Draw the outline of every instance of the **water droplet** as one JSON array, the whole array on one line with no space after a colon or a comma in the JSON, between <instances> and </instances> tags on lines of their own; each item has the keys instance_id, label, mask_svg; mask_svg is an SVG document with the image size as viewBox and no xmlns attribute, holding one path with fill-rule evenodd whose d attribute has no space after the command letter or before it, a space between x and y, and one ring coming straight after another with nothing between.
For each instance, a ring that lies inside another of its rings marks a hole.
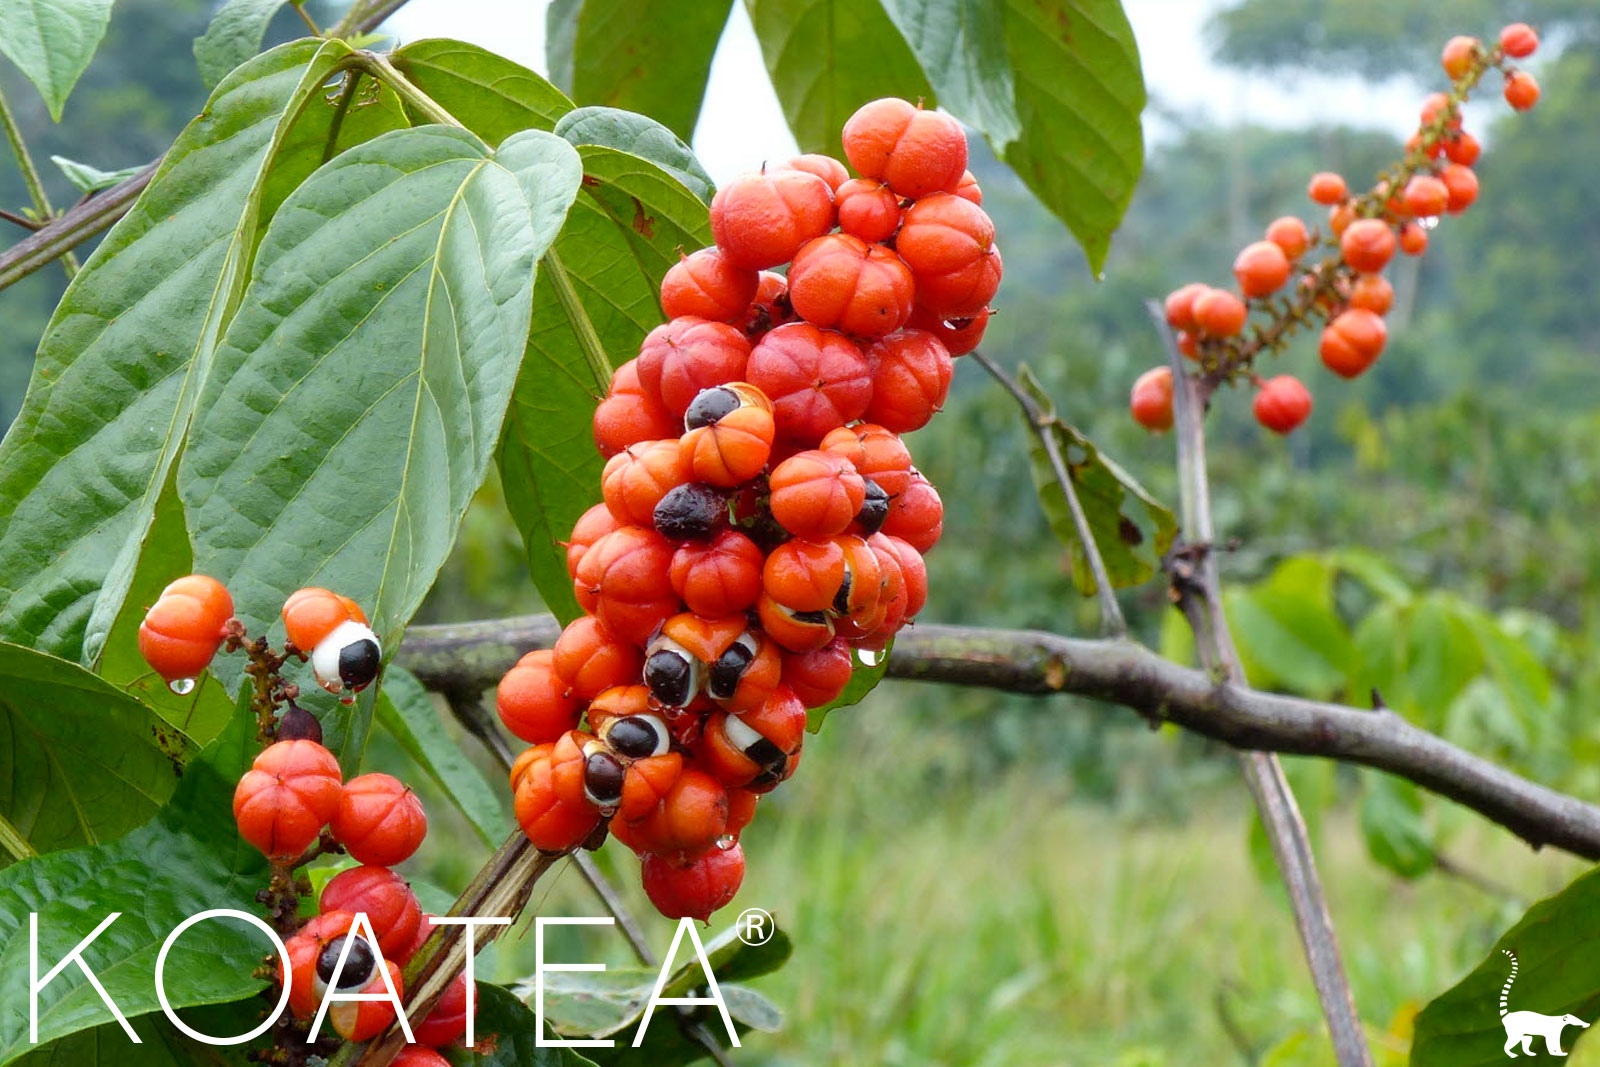
<instances>
[{"instance_id":1,"label":"water droplet","mask_svg":"<svg viewBox=\"0 0 1600 1067\"><path fill-rule=\"evenodd\" d=\"M196 679L192 678L183 678L168 681L168 688L174 693L180 696L189 695L196 687Z\"/></svg>"},{"instance_id":2,"label":"water droplet","mask_svg":"<svg viewBox=\"0 0 1600 1067\"><path fill-rule=\"evenodd\" d=\"M882 660L883 652L865 649L858 649L856 652L857 657L861 664L869 668L874 667Z\"/></svg>"},{"instance_id":3,"label":"water droplet","mask_svg":"<svg viewBox=\"0 0 1600 1067\"><path fill-rule=\"evenodd\" d=\"M718 848L722 850L727 850L732 848L736 843L736 839L733 835L725 834L716 839L715 843Z\"/></svg>"}]
</instances>

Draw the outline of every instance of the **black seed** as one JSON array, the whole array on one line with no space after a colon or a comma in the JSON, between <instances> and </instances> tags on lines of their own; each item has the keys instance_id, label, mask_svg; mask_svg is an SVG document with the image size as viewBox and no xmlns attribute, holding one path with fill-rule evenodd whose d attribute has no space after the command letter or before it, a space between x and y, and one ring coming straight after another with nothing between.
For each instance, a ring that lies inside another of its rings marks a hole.
<instances>
[{"instance_id":1,"label":"black seed","mask_svg":"<svg viewBox=\"0 0 1600 1067\"><path fill-rule=\"evenodd\" d=\"M663 536L671 540L704 540L716 532L726 518L727 506L725 497L712 487L698 483L687 483L675 487L661 498L653 513L654 526Z\"/></svg>"},{"instance_id":2,"label":"black seed","mask_svg":"<svg viewBox=\"0 0 1600 1067\"><path fill-rule=\"evenodd\" d=\"M660 742L660 733L656 723L640 716L628 716L611 722L605 740L615 752L629 759L645 758L655 752Z\"/></svg>"},{"instance_id":3,"label":"black seed","mask_svg":"<svg viewBox=\"0 0 1600 1067\"><path fill-rule=\"evenodd\" d=\"M741 399L735 391L725 386L714 386L700 391L688 407L685 417L685 427L689 430L713 424L742 405Z\"/></svg>"},{"instance_id":4,"label":"black seed","mask_svg":"<svg viewBox=\"0 0 1600 1067\"><path fill-rule=\"evenodd\" d=\"M787 757L777 764L769 766L747 784L745 788L755 791L762 791L770 789L783 781L788 764Z\"/></svg>"},{"instance_id":5,"label":"black seed","mask_svg":"<svg viewBox=\"0 0 1600 1067\"><path fill-rule=\"evenodd\" d=\"M322 729L316 716L291 700L278 725L277 737L279 741L305 739L321 744L323 739Z\"/></svg>"},{"instance_id":6,"label":"black seed","mask_svg":"<svg viewBox=\"0 0 1600 1067\"><path fill-rule=\"evenodd\" d=\"M375 971L376 957L371 946L364 937L356 937L352 940L339 985L332 987L342 991L356 990L365 986L371 979ZM342 935L328 942L319 955L317 963L317 974L325 984L331 984L344 943L351 939L351 935Z\"/></svg>"},{"instance_id":7,"label":"black seed","mask_svg":"<svg viewBox=\"0 0 1600 1067\"><path fill-rule=\"evenodd\" d=\"M832 602L833 611L837 615L844 616L849 614L850 597L853 584L853 573L847 565L842 583Z\"/></svg>"},{"instance_id":8,"label":"black seed","mask_svg":"<svg viewBox=\"0 0 1600 1067\"><path fill-rule=\"evenodd\" d=\"M754 657L754 652L744 641L737 641L726 650L712 666L706 686L708 694L716 699L730 699Z\"/></svg>"},{"instance_id":9,"label":"black seed","mask_svg":"<svg viewBox=\"0 0 1600 1067\"><path fill-rule=\"evenodd\" d=\"M588 757L585 764L585 788L590 798L601 806L611 806L620 801L625 771L623 765L609 753L596 751Z\"/></svg>"},{"instance_id":10,"label":"black seed","mask_svg":"<svg viewBox=\"0 0 1600 1067\"><path fill-rule=\"evenodd\" d=\"M889 508L889 496L885 490L870 478L864 478L865 494L863 503L857 515L857 519L867 536L879 531L886 520Z\"/></svg>"},{"instance_id":11,"label":"black seed","mask_svg":"<svg viewBox=\"0 0 1600 1067\"><path fill-rule=\"evenodd\" d=\"M381 653L376 640L362 639L341 648L339 658L339 674L342 682L351 689L358 690L370 684L377 676L381 660Z\"/></svg>"},{"instance_id":12,"label":"black seed","mask_svg":"<svg viewBox=\"0 0 1600 1067\"><path fill-rule=\"evenodd\" d=\"M818 625L827 623L827 614L823 611L807 611L803 612L792 612L793 619L801 623Z\"/></svg>"},{"instance_id":13,"label":"black seed","mask_svg":"<svg viewBox=\"0 0 1600 1067\"><path fill-rule=\"evenodd\" d=\"M662 704L672 707L681 707L687 705L692 696L691 689L693 673L691 664L682 653L663 649L649 656L644 666L643 678L652 693Z\"/></svg>"},{"instance_id":14,"label":"black seed","mask_svg":"<svg viewBox=\"0 0 1600 1067\"><path fill-rule=\"evenodd\" d=\"M745 755L764 769L781 768L787 758L786 754L767 738L761 737L750 745L743 751Z\"/></svg>"}]
</instances>

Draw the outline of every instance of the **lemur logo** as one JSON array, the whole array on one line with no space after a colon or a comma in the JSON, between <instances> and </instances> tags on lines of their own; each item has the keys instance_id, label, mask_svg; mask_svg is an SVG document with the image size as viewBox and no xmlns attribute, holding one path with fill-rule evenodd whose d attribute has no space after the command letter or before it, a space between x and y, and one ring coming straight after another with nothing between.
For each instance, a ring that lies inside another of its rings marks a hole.
<instances>
[{"instance_id":1,"label":"lemur logo","mask_svg":"<svg viewBox=\"0 0 1600 1067\"><path fill-rule=\"evenodd\" d=\"M1516 1046L1520 1045L1523 1055L1537 1055L1532 1046L1535 1037L1543 1037L1546 1052L1553 1056L1564 1056L1568 1054L1561 1046L1562 1030L1570 1024L1584 1029L1591 1025L1573 1015L1552 1016L1530 1011L1508 1011L1507 1004L1510 991L1517 976L1518 965L1516 956L1508 950L1501 950L1511 960L1511 971L1500 993L1499 1011L1507 1036L1503 1051L1510 1057L1518 1057Z\"/></svg>"}]
</instances>

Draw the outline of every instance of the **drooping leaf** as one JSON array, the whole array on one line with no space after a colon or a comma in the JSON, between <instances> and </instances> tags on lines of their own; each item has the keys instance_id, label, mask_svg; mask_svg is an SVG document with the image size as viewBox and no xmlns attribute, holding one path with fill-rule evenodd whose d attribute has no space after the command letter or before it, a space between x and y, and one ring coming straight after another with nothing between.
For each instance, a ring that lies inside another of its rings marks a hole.
<instances>
[{"instance_id":1,"label":"drooping leaf","mask_svg":"<svg viewBox=\"0 0 1600 1067\"><path fill-rule=\"evenodd\" d=\"M289 195L261 244L255 278L224 340L180 469L179 486L190 517L196 567L227 582L250 632L267 632L285 596L302 585L333 585L362 604L385 649L392 650L448 554L462 515L487 470L527 338L535 267L560 227L582 176L576 151L542 130L516 134L493 153L471 133L443 126L391 132L335 158ZM338 754L358 758L366 733L359 717Z\"/></svg>"},{"instance_id":2,"label":"drooping leaf","mask_svg":"<svg viewBox=\"0 0 1600 1067\"><path fill-rule=\"evenodd\" d=\"M50 158L74 187L84 194L90 194L117 185L138 173L143 168L137 167L126 168L113 171L106 171L53 154Z\"/></svg>"},{"instance_id":3,"label":"drooping leaf","mask_svg":"<svg viewBox=\"0 0 1600 1067\"><path fill-rule=\"evenodd\" d=\"M377 702L377 716L380 725L391 734L411 758L419 764L458 807L487 846L497 847L510 823L508 813L500 798L505 790L496 792L447 732L429 695L416 678L403 668L392 665L386 669Z\"/></svg>"},{"instance_id":4,"label":"drooping leaf","mask_svg":"<svg viewBox=\"0 0 1600 1067\"><path fill-rule=\"evenodd\" d=\"M1589 1024L1600 1020L1600 954L1595 953L1594 934L1600 914L1600 868L1583 874L1557 894L1534 904L1516 924L1498 939L1482 963L1456 985L1430 1003L1416 1018L1410 1062L1414 1067L1483 1067L1506 1062L1507 1027L1503 1024L1498 1002L1512 969L1507 950L1517 957L1517 975L1508 992L1507 1009L1559 1017L1571 1014ZM1587 1039L1588 1031L1569 1024L1562 1029L1562 1048L1569 1053L1577 1041ZM1535 1037L1532 1051L1541 1057L1547 1053L1542 1040Z\"/></svg>"},{"instance_id":5,"label":"drooping leaf","mask_svg":"<svg viewBox=\"0 0 1600 1067\"><path fill-rule=\"evenodd\" d=\"M174 792L179 766L191 755L189 742L148 708L79 665L15 645L0 644L0 813L39 852L111 841L149 819Z\"/></svg>"},{"instance_id":6,"label":"drooping leaf","mask_svg":"<svg viewBox=\"0 0 1600 1067\"><path fill-rule=\"evenodd\" d=\"M734 0L562 0L549 6L546 18L547 55L553 79L575 100L651 114L684 141L692 136L703 99L712 59Z\"/></svg>"},{"instance_id":7,"label":"drooping leaf","mask_svg":"<svg viewBox=\"0 0 1600 1067\"><path fill-rule=\"evenodd\" d=\"M558 120L574 108L571 100L538 74L476 45L456 41L432 39L410 43L389 56L392 63L416 85L491 146L498 146L505 138L525 129L553 130Z\"/></svg>"},{"instance_id":8,"label":"drooping leaf","mask_svg":"<svg viewBox=\"0 0 1600 1067\"><path fill-rule=\"evenodd\" d=\"M194 40L193 50L202 80L208 89L214 88L229 72L259 52L269 25L286 0L229 0L214 15L205 33Z\"/></svg>"},{"instance_id":9,"label":"drooping leaf","mask_svg":"<svg viewBox=\"0 0 1600 1067\"><path fill-rule=\"evenodd\" d=\"M218 337L242 294L261 225L282 193L318 166L326 152L371 136L395 114L381 104L349 110L328 149L337 104L323 97L322 85L351 55L343 44L298 42L269 51L231 74L165 156L161 168L130 213L113 228L69 287L47 328L21 411L0 446L0 637L75 659L93 660L121 606L158 496L185 434Z\"/></svg>"},{"instance_id":10,"label":"drooping leaf","mask_svg":"<svg viewBox=\"0 0 1600 1067\"><path fill-rule=\"evenodd\" d=\"M841 127L859 106L879 97L898 96L934 106L934 92L915 57L878 0L745 0L779 102L802 151L839 154Z\"/></svg>"},{"instance_id":11,"label":"drooping leaf","mask_svg":"<svg viewBox=\"0 0 1600 1067\"><path fill-rule=\"evenodd\" d=\"M37 913L41 970L60 960L111 913L122 913L83 953L84 959L128 1019L160 1010L152 975L158 950L173 928L195 913L221 908L257 913L256 892L266 884L268 869L263 857L239 837L229 814L234 785L255 751L252 722L242 711L234 726L188 769L171 801L150 821L112 844L53 853L15 864L0 873L0 1065L29 1051L29 913ZM173 1008L231 1003L256 994L266 983L252 975L271 945L256 929L236 920L216 920L193 926L175 943L166 962L163 985ZM41 1043L115 1021L80 969L69 965L39 995L38 1034Z\"/></svg>"},{"instance_id":12,"label":"drooping leaf","mask_svg":"<svg viewBox=\"0 0 1600 1067\"><path fill-rule=\"evenodd\" d=\"M559 540L565 538L580 514L599 499L599 476L603 463L593 444L591 422L596 400L608 389L611 370L632 358L648 332L663 321L658 296L661 279L679 254L711 242L705 206L674 175L651 160L615 148L585 144L578 149L585 171L584 187L552 252L559 262L542 269L535 288L533 328L497 458L507 505L524 539L532 577L548 609L565 623L579 614ZM585 337L602 351L589 352Z\"/></svg>"},{"instance_id":13,"label":"drooping leaf","mask_svg":"<svg viewBox=\"0 0 1600 1067\"><path fill-rule=\"evenodd\" d=\"M1106 456L1080 431L1056 417L1052 401L1026 366L1019 368L1018 379L1048 418L1091 531L1106 566L1111 585L1118 588L1139 584L1154 574L1178 530L1173 513L1156 501L1134 478ZM1066 500L1043 445L1030 433L1030 453L1033 476L1042 506L1053 532L1067 546L1077 587L1086 596L1094 594L1096 586Z\"/></svg>"},{"instance_id":14,"label":"drooping leaf","mask_svg":"<svg viewBox=\"0 0 1600 1067\"><path fill-rule=\"evenodd\" d=\"M0 0L0 52L13 62L41 93L54 120L59 122L69 94L97 50L109 21L112 0Z\"/></svg>"},{"instance_id":15,"label":"drooping leaf","mask_svg":"<svg viewBox=\"0 0 1600 1067\"><path fill-rule=\"evenodd\" d=\"M1433 869L1436 859L1433 832L1426 820L1423 794L1414 784L1376 771L1362 770L1363 792L1360 812L1362 829L1370 855L1376 862L1404 878L1415 878Z\"/></svg>"},{"instance_id":16,"label":"drooping leaf","mask_svg":"<svg viewBox=\"0 0 1600 1067\"><path fill-rule=\"evenodd\" d=\"M478 1008L475 1020L475 1048L470 1052L461 1048L448 1053L454 1063L476 1067L594 1067L593 1062L580 1054L580 1050L539 1045L539 1032L534 1013L512 993L501 986L479 981L477 985ZM547 1040L554 1036L547 1026L544 1035Z\"/></svg>"},{"instance_id":17,"label":"drooping leaf","mask_svg":"<svg viewBox=\"0 0 1600 1067\"><path fill-rule=\"evenodd\" d=\"M612 149L647 161L676 179L707 205L715 191L714 184L687 144L667 127L647 116L610 107L591 106L577 109L564 116L556 125L554 132L576 146L597 146ZM677 220L687 226L689 220Z\"/></svg>"},{"instance_id":18,"label":"drooping leaf","mask_svg":"<svg viewBox=\"0 0 1600 1067\"><path fill-rule=\"evenodd\" d=\"M818 733L827 718L833 711L860 703L882 680L886 674L893 641L880 653L864 653L859 651L852 653L853 673L845 688L835 700L827 704L807 711L807 732Z\"/></svg>"}]
</instances>

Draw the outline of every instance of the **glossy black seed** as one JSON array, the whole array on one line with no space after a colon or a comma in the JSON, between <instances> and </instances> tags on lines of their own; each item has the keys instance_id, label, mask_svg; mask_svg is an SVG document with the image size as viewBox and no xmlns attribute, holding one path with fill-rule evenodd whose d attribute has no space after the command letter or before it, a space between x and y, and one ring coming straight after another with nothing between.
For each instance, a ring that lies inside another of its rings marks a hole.
<instances>
[{"instance_id":1,"label":"glossy black seed","mask_svg":"<svg viewBox=\"0 0 1600 1067\"><path fill-rule=\"evenodd\" d=\"M864 478L865 494L863 503L857 515L857 520L861 525L865 535L869 536L879 531L886 520L889 508L889 494L871 478Z\"/></svg>"},{"instance_id":2,"label":"glossy black seed","mask_svg":"<svg viewBox=\"0 0 1600 1067\"><path fill-rule=\"evenodd\" d=\"M593 752L585 761L585 789L591 799L601 806L610 806L620 802L625 772L623 765L613 756L605 752Z\"/></svg>"},{"instance_id":3,"label":"glossy black seed","mask_svg":"<svg viewBox=\"0 0 1600 1067\"><path fill-rule=\"evenodd\" d=\"M343 647L339 655L339 673L341 681L350 689L360 689L370 684L377 676L381 661L381 652L376 641L369 639L361 639Z\"/></svg>"},{"instance_id":4,"label":"glossy black seed","mask_svg":"<svg viewBox=\"0 0 1600 1067\"><path fill-rule=\"evenodd\" d=\"M351 942L339 984L333 988L343 991L357 990L365 986L371 979L375 971L377 959L368 941L363 937L342 935L328 942L317 958L317 975L326 984L331 985L340 954L346 941Z\"/></svg>"},{"instance_id":5,"label":"glossy black seed","mask_svg":"<svg viewBox=\"0 0 1600 1067\"><path fill-rule=\"evenodd\" d=\"M832 602L832 609L836 615L844 616L849 614L850 595L853 584L853 573L847 565L845 571L844 578Z\"/></svg>"},{"instance_id":6,"label":"glossy black seed","mask_svg":"<svg viewBox=\"0 0 1600 1067\"><path fill-rule=\"evenodd\" d=\"M717 489L698 483L687 483L675 487L662 497L653 512L653 520L656 530L670 540L704 540L714 535L726 519L727 508L726 499Z\"/></svg>"},{"instance_id":7,"label":"glossy black seed","mask_svg":"<svg viewBox=\"0 0 1600 1067\"><path fill-rule=\"evenodd\" d=\"M685 415L685 427L689 430L713 424L742 405L742 401L737 392L725 386L714 386L700 391L689 405Z\"/></svg>"},{"instance_id":8,"label":"glossy black seed","mask_svg":"<svg viewBox=\"0 0 1600 1067\"><path fill-rule=\"evenodd\" d=\"M781 768L787 758L786 754L767 738L762 737L744 749L744 754L764 769Z\"/></svg>"},{"instance_id":9,"label":"glossy black seed","mask_svg":"<svg viewBox=\"0 0 1600 1067\"><path fill-rule=\"evenodd\" d=\"M754 657L754 650L741 640L729 647L711 667L706 687L709 695L715 699L727 699L732 697L739 683Z\"/></svg>"},{"instance_id":10,"label":"glossy black seed","mask_svg":"<svg viewBox=\"0 0 1600 1067\"><path fill-rule=\"evenodd\" d=\"M608 728L605 740L615 752L629 759L638 759L650 756L659 748L661 738L658 725L651 720L638 716L629 716L612 721Z\"/></svg>"},{"instance_id":11,"label":"glossy black seed","mask_svg":"<svg viewBox=\"0 0 1600 1067\"><path fill-rule=\"evenodd\" d=\"M649 656L644 666L643 675L644 681L658 701L670 707L681 707L687 705L692 697L693 669L691 664L683 653L671 650L661 650Z\"/></svg>"},{"instance_id":12,"label":"glossy black seed","mask_svg":"<svg viewBox=\"0 0 1600 1067\"><path fill-rule=\"evenodd\" d=\"M278 722L277 739L281 741L305 739L321 744L323 739L323 734L320 722L315 715L291 701Z\"/></svg>"},{"instance_id":13,"label":"glossy black seed","mask_svg":"<svg viewBox=\"0 0 1600 1067\"><path fill-rule=\"evenodd\" d=\"M806 611L802 612L792 612L792 618L800 623L821 625L827 623L827 614L823 611Z\"/></svg>"}]
</instances>

